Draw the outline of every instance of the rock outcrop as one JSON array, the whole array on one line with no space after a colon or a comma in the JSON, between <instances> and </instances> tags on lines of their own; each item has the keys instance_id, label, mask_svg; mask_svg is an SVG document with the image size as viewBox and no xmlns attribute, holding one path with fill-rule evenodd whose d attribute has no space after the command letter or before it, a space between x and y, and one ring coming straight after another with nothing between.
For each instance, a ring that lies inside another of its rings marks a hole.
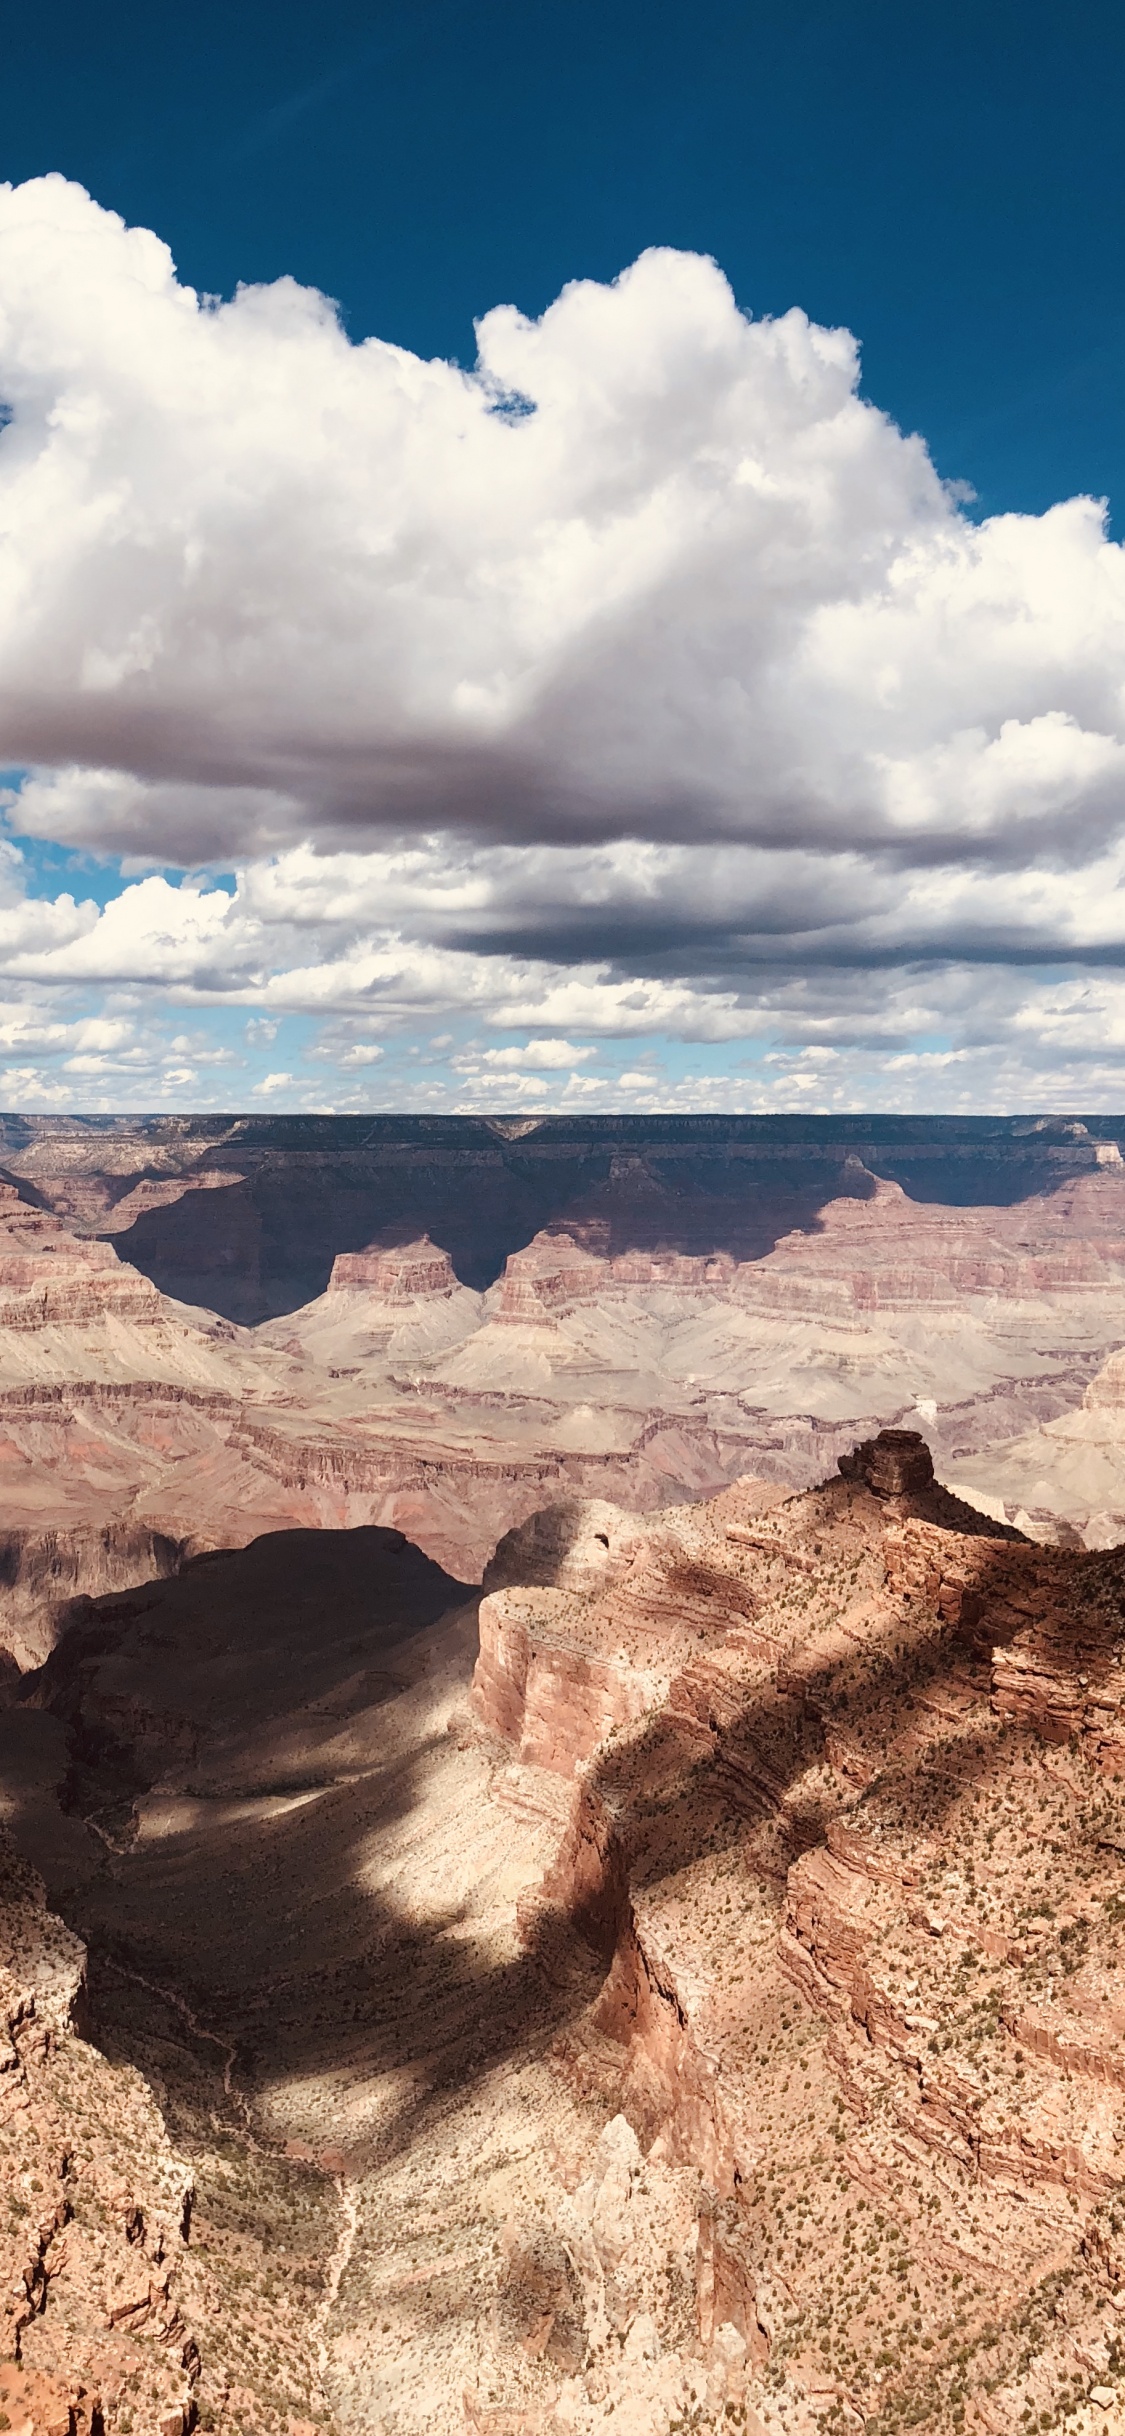
<instances>
[{"instance_id":1,"label":"rock outcrop","mask_svg":"<svg viewBox=\"0 0 1125 2436\"><path fill-rule=\"evenodd\" d=\"M1033 2420L1083 2428L1094 2386L1114 2409L1125 2349L1115 2335L1116 2231L1125 2228L1125 1999L1116 1928L1125 1822L1113 1825L1125 1776L1125 1574L1120 1557L1047 1551L993 1527L935 1486L925 1443L890 1432L856 1450L836 1484L771 1507L741 1486L706 1508L624 1525L597 1584L502 1589L484 1600L474 1702L489 1732L506 1734L525 1772L544 1765L574 1781L572 1822L541 1895L556 1937L568 1916L611 1962L588 2032L564 2042L570 2071L621 2099L650 2162L703 2176L707 2264L696 2280L704 2360L722 2323L740 2343L740 2396L770 2429L833 2413L837 2424L1014 2429ZM627 1626L636 1601L653 1628L647 1647ZM545 1940L543 1912L529 1911L527 1933Z\"/></svg>"},{"instance_id":2,"label":"rock outcrop","mask_svg":"<svg viewBox=\"0 0 1125 2436\"><path fill-rule=\"evenodd\" d=\"M934 1486L934 1465L929 1446L919 1432L885 1429L874 1438L857 1445L850 1454L838 1457L838 1469L844 1478L862 1481L878 1498L891 1499L924 1493Z\"/></svg>"},{"instance_id":3,"label":"rock outcrop","mask_svg":"<svg viewBox=\"0 0 1125 2436\"><path fill-rule=\"evenodd\" d=\"M4 2248L0 2389L9 2423L49 2436L89 2436L131 2411L161 2436L183 2436L194 2423L200 2351L185 2308L198 2298L187 2250L192 2194L191 2170L174 2153L140 2074L115 2070L77 2034L83 2015L86 1951L46 1906L42 1886L0 1828L0 2166L7 2205Z\"/></svg>"},{"instance_id":4,"label":"rock outcrop","mask_svg":"<svg viewBox=\"0 0 1125 2436\"><path fill-rule=\"evenodd\" d=\"M332 1287L312 1313L256 1335L170 1301L104 1243L83 1238L0 1183L0 1492L8 1531L0 1562L0 1663L37 1664L49 1648L66 1595L96 1594L169 1568L173 1546L238 1545L272 1527L380 1523L406 1527L463 1574L478 1573L497 1536L552 1495L611 1486L649 1502L723 1478L731 1460L708 1423L659 1425L636 1413L605 1442L597 1428L555 1431L548 1415L516 1410L513 1427L469 1393L461 1412L426 1392L425 1372L479 1325L480 1297L456 1282L447 1255L426 1241L341 1257Z\"/></svg>"},{"instance_id":5,"label":"rock outcrop","mask_svg":"<svg viewBox=\"0 0 1125 2436\"><path fill-rule=\"evenodd\" d=\"M7 1116L0 1120L3 1164L70 1225L116 1236L126 1258L165 1292L246 1324L285 1313L324 1292L336 1253L365 1242L402 1243L427 1232L450 1251L458 1276L478 1291L497 1279L506 1259L548 1226L584 1234L596 1224L605 1250L761 1259L790 1231L813 1232L823 1206L843 1196L865 1199L871 1171L901 1186L916 1204L986 1209L1003 1220L1012 1207L1114 1168L1121 1161L1112 1120L871 1117L585 1117L516 1119L465 1116L104 1118Z\"/></svg>"},{"instance_id":6,"label":"rock outcrop","mask_svg":"<svg viewBox=\"0 0 1125 2436\"><path fill-rule=\"evenodd\" d=\"M185 1544L141 1525L107 1524L43 1530L17 1529L0 1532L0 1664L12 1675L40 1666L48 1656L77 1599L127 1588L177 1571Z\"/></svg>"},{"instance_id":7,"label":"rock outcrop","mask_svg":"<svg viewBox=\"0 0 1125 2436\"><path fill-rule=\"evenodd\" d=\"M272 2228L232 2192L231 2151L253 2175L259 2161L246 2129L226 2138L226 2159L197 2151L191 2161L171 2143L152 2093L164 2080L148 2058L145 2073L82 2033L92 2029L84 1944L47 1908L38 1875L0 1827L0 2174L5 2201L0 2404L12 2429L30 2436L127 2436L132 2427L170 2436L237 2421L271 2431L311 2430L329 2419L315 2346L309 2351L310 2294L315 2325L325 2261L297 2234L279 2257L268 2255L295 2210L284 2180L296 2181L305 2214L335 2215L325 2177L272 2159L276 2213ZM136 2004L152 2000L143 1981L116 1965L116 1980Z\"/></svg>"},{"instance_id":8,"label":"rock outcrop","mask_svg":"<svg viewBox=\"0 0 1125 2436\"><path fill-rule=\"evenodd\" d=\"M389 1249L373 1245L360 1252L337 1254L327 1288L330 1295L362 1288L394 1305L412 1303L421 1298L452 1295L459 1285L448 1254L424 1236L411 1243Z\"/></svg>"}]
</instances>

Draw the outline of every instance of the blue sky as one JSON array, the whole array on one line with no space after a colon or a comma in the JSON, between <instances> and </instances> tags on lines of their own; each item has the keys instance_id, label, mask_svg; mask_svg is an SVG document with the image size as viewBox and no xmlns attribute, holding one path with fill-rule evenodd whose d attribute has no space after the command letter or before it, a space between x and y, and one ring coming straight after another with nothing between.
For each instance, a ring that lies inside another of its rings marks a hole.
<instances>
[{"instance_id":1,"label":"blue sky","mask_svg":"<svg viewBox=\"0 0 1125 2436\"><path fill-rule=\"evenodd\" d=\"M1042 0L830 0L820 5L668 5L666 0L396 0L393 6L243 6L200 0L188 11L61 0L50 12L5 11L3 175L15 181L59 169L129 220L158 230L188 283L214 293L288 273L340 300L349 331L472 362L474 319L499 300L538 314L570 278L610 279L648 245L713 253L743 306L761 315L801 304L814 320L845 324L861 337L868 391L904 427L924 431L941 473L972 482L985 508L1040 508L1074 490L1125 497L1125 185L1120 132L1125 91L1125 16L1107 0L1061 8Z\"/></svg>"},{"instance_id":2,"label":"blue sky","mask_svg":"<svg viewBox=\"0 0 1125 2436\"><path fill-rule=\"evenodd\" d=\"M1109 6L797 6L467 5L157 10L109 5L6 17L1 176L22 194L0 216L0 500L11 541L0 567L0 758L10 765L1 939L0 1104L35 1106L1119 1106L1125 1104L1123 658L1125 19Z\"/></svg>"}]
</instances>

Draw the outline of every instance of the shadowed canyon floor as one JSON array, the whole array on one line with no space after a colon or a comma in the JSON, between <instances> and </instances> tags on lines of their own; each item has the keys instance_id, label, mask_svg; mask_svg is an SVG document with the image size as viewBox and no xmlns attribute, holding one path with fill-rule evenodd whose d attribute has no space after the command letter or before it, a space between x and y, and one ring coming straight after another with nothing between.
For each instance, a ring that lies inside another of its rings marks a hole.
<instances>
[{"instance_id":1,"label":"shadowed canyon floor","mask_svg":"<svg viewBox=\"0 0 1125 2436\"><path fill-rule=\"evenodd\" d=\"M15 1847L34 1852L63 1930L19 1880L24 1959L10 1991L12 2139L35 2126L27 2209L11 2232L26 2295L17 2380L106 2428L297 2430L666 2436L681 2428L1113 2430L1125 2425L1125 1988L1119 1951L1125 1845L1125 1557L1031 1543L934 1485L924 1444L894 1433L859 1447L836 1479L799 1494L750 1479L646 1518L583 1499L525 1521L498 1548L478 1597L392 1532L284 1533L88 1603L0 1717L0 1768ZM89 1945L88 2041L65 2026L81 1973L76 1934ZM86 2112L69 2147L52 2130L72 2082ZM117 2305L118 2243L136 2271Z\"/></svg>"}]
</instances>

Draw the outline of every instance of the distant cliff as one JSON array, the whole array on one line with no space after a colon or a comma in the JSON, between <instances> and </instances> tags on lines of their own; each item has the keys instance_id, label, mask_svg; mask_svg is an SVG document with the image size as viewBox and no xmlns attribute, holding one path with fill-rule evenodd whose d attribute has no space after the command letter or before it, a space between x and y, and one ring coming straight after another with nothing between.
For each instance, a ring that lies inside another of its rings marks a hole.
<instances>
[{"instance_id":1,"label":"distant cliff","mask_svg":"<svg viewBox=\"0 0 1125 2436\"><path fill-rule=\"evenodd\" d=\"M429 1235L448 1252L461 1282L482 1289L543 1226L576 1216L604 1219L611 1252L662 1245L688 1253L758 1258L794 1227L808 1227L827 1200L869 1192L871 1166L917 1200L953 1206L1008 1206L1115 1159L1125 1117L696 1116L483 1117L373 1116L28 1117L0 1115L0 1169L30 1186L58 1216L92 1234L113 1234L121 1253L165 1292L247 1324L291 1310L325 1290L336 1254Z\"/></svg>"}]
</instances>

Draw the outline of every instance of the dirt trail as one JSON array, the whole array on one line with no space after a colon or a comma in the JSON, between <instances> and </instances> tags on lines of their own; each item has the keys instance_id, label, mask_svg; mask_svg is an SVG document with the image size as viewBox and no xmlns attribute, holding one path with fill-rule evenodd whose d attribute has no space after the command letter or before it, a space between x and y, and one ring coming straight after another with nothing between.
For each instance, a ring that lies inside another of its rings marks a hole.
<instances>
[{"instance_id":1,"label":"dirt trail","mask_svg":"<svg viewBox=\"0 0 1125 2436\"><path fill-rule=\"evenodd\" d=\"M335 2178L341 2204L341 2224L335 2248L327 2266L325 2294L317 2315L316 2353L321 2384L328 2400L327 2383L330 2349L328 2328L353 2251L359 2224L359 2194L342 2173Z\"/></svg>"}]
</instances>

